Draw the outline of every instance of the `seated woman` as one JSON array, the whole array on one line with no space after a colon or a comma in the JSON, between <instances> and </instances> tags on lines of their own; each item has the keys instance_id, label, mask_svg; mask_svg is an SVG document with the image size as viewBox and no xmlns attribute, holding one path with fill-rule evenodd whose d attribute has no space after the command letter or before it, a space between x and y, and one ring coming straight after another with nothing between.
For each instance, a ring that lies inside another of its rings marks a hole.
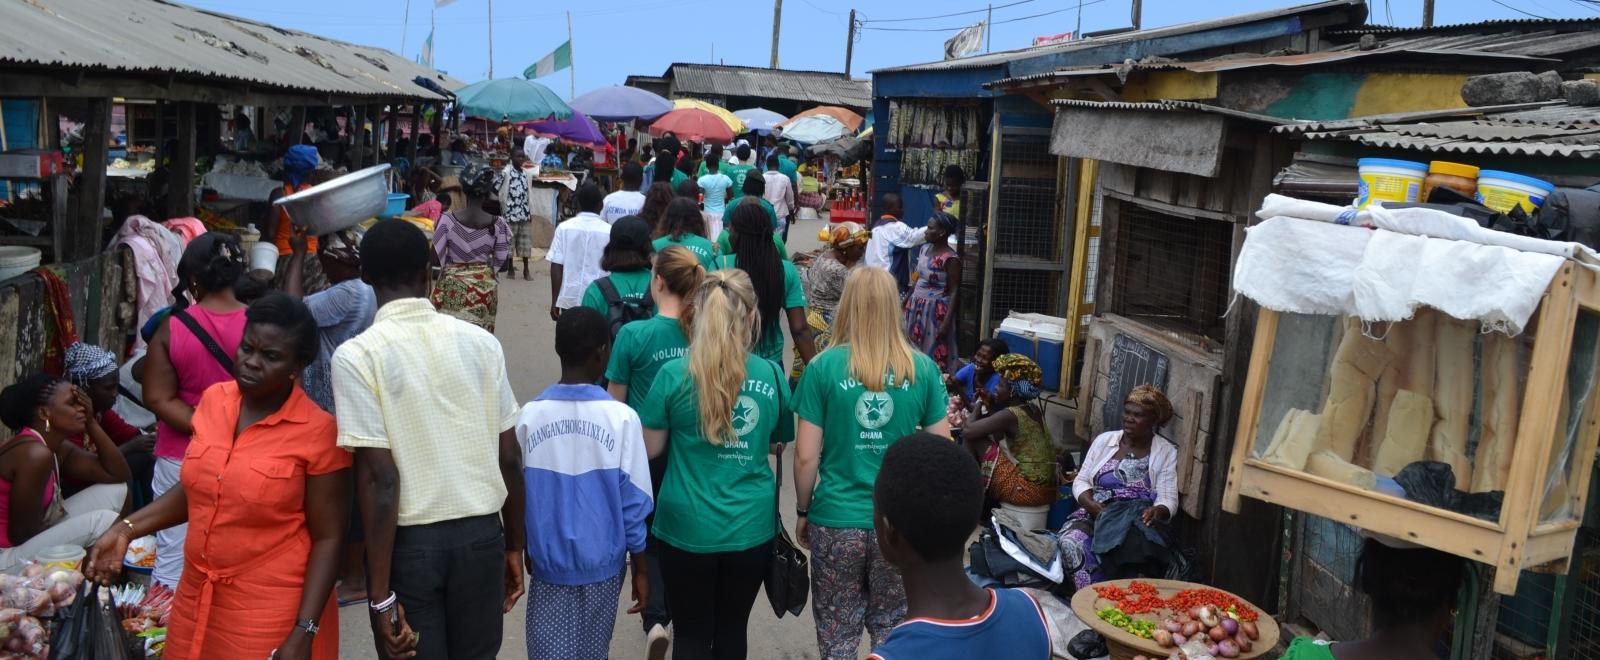
<instances>
[{"instance_id":1,"label":"seated woman","mask_svg":"<svg viewBox=\"0 0 1600 660\"><path fill-rule=\"evenodd\" d=\"M959 369L954 374L945 376L947 387L952 394L960 397L963 409L979 401L979 391L992 395L996 394L1000 379L993 366L994 360L1009 353L1009 347L1003 340L996 338L988 338L980 341L969 363Z\"/></svg>"},{"instance_id":2,"label":"seated woman","mask_svg":"<svg viewBox=\"0 0 1600 660\"><path fill-rule=\"evenodd\" d=\"M130 487L137 494L132 501L137 506L149 501L148 487L152 477L155 458L153 454L154 435L129 424L113 409L119 397L120 374L114 354L99 347L79 342L69 346L65 353L65 371L67 379L87 394L92 406L93 417L124 456L129 465L132 476ZM66 493L71 496L94 484L66 477L64 481ZM92 453L98 451L96 446L86 434L67 438L69 442Z\"/></svg>"},{"instance_id":3,"label":"seated woman","mask_svg":"<svg viewBox=\"0 0 1600 660\"><path fill-rule=\"evenodd\" d=\"M306 395L297 378L317 357L320 343L316 320L303 302L279 291L252 303L235 362L236 378L207 388L194 412L192 440L186 449L180 483L101 534L87 560L86 576L105 583L122 571L122 558L131 540L186 522L195 533L186 536L183 557L185 564L174 598L165 657L171 660L187 658L263 658L277 650L279 658L337 658L339 630L334 594L342 533L349 515L351 454L336 447L336 421Z\"/></svg>"},{"instance_id":4,"label":"seated woman","mask_svg":"<svg viewBox=\"0 0 1600 660\"><path fill-rule=\"evenodd\" d=\"M1288 648L1283 660L1392 660L1445 657L1449 649L1449 634L1465 568L1462 558L1440 551L1423 548L1397 548L1377 539L1368 538L1365 542L1356 565L1355 582L1359 590L1371 597L1372 636L1362 641L1332 643L1308 637L1295 638Z\"/></svg>"},{"instance_id":5,"label":"seated woman","mask_svg":"<svg viewBox=\"0 0 1600 660\"><path fill-rule=\"evenodd\" d=\"M988 498L999 502L1021 506L1042 506L1052 504L1057 497L1056 446L1044 423L1042 409L1035 402L1040 393L1041 370L1032 360L1019 354L1008 354L995 361L994 370L1000 380L992 399L986 394L980 395L992 401L993 414L967 424L961 437L978 456L987 481Z\"/></svg>"},{"instance_id":6,"label":"seated woman","mask_svg":"<svg viewBox=\"0 0 1600 660\"><path fill-rule=\"evenodd\" d=\"M1177 448L1171 441L1157 434L1158 428L1172 419L1174 410L1164 393L1149 385L1140 385L1130 392L1124 404L1123 430L1104 432L1093 440L1072 487L1080 508L1072 514L1057 539L1070 564L1082 563L1073 576L1077 589L1102 580L1153 575L1163 572L1170 556L1166 524L1178 507L1176 480Z\"/></svg>"},{"instance_id":7,"label":"seated woman","mask_svg":"<svg viewBox=\"0 0 1600 660\"><path fill-rule=\"evenodd\" d=\"M61 545L86 546L115 523L125 500L130 472L124 456L100 426L86 393L67 382L43 374L29 377L0 391L0 421L18 433L0 447L0 570L29 561L43 549ZM62 497L63 477L94 484L72 497ZM86 435L98 451L93 454L67 441L70 436Z\"/></svg>"}]
</instances>

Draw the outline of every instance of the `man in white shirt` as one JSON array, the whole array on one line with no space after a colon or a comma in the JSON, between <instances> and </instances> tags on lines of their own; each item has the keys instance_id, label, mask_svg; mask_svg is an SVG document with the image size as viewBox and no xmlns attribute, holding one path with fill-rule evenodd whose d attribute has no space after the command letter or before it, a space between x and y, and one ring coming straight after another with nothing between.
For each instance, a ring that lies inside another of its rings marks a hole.
<instances>
[{"instance_id":1,"label":"man in white shirt","mask_svg":"<svg viewBox=\"0 0 1600 660\"><path fill-rule=\"evenodd\" d=\"M550 310L552 320L558 319L562 310L579 306L588 284L608 274L600 266L602 254L610 239L610 226L599 214L604 204L604 195L597 185L591 182L580 187L576 193L579 213L557 225L547 257L551 264L551 289L553 304Z\"/></svg>"},{"instance_id":2,"label":"man in white shirt","mask_svg":"<svg viewBox=\"0 0 1600 660\"><path fill-rule=\"evenodd\" d=\"M779 221L779 231L787 242L788 228L796 206L795 190L790 178L779 170L779 156L774 153L766 159L766 171L763 175L765 186L763 196L773 207Z\"/></svg>"},{"instance_id":3,"label":"man in white shirt","mask_svg":"<svg viewBox=\"0 0 1600 660\"><path fill-rule=\"evenodd\" d=\"M903 293L908 283L910 266L909 250L926 243L925 230L911 227L902 221L903 210L900 195L891 192L883 195L881 202L884 214L871 228L872 234L863 257L867 265L884 269L894 274ZM897 256L896 251L902 251Z\"/></svg>"},{"instance_id":4,"label":"man in white shirt","mask_svg":"<svg viewBox=\"0 0 1600 660\"><path fill-rule=\"evenodd\" d=\"M643 178L643 169L638 163L630 162L623 165L621 172L622 189L605 196L600 218L609 224L623 217L637 214L641 210L646 196L640 191Z\"/></svg>"}]
</instances>

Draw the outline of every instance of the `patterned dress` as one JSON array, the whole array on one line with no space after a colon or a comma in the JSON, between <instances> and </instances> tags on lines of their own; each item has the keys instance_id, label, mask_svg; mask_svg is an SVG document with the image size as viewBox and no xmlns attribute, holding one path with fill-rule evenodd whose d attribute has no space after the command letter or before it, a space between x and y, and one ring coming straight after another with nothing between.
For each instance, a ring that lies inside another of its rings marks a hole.
<instances>
[{"instance_id":1,"label":"patterned dress","mask_svg":"<svg viewBox=\"0 0 1600 660\"><path fill-rule=\"evenodd\" d=\"M904 328L909 341L931 357L942 370L948 370L955 352L954 328L945 336L936 336L940 328L950 313L950 299L947 290L949 277L945 271L946 263L956 256L954 251L944 250L934 254L932 249L924 249L918 260L913 278L913 286L905 304Z\"/></svg>"},{"instance_id":2,"label":"patterned dress","mask_svg":"<svg viewBox=\"0 0 1600 660\"><path fill-rule=\"evenodd\" d=\"M441 266L441 276L435 284L430 300L440 312L457 317L494 332L498 306L498 282L494 274L508 257L511 240L510 228L498 215L489 226L474 229L459 222L453 213L445 212L435 226L434 248Z\"/></svg>"},{"instance_id":3,"label":"patterned dress","mask_svg":"<svg viewBox=\"0 0 1600 660\"><path fill-rule=\"evenodd\" d=\"M502 217L509 226L513 237L513 256L525 258L531 257L531 251L534 246L530 223L532 215L528 179L520 170L514 170L510 165L496 173L496 189L501 191L501 199Z\"/></svg>"},{"instance_id":4,"label":"patterned dress","mask_svg":"<svg viewBox=\"0 0 1600 660\"><path fill-rule=\"evenodd\" d=\"M1114 500L1143 500L1152 505L1158 499L1150 472L1149 455L1138 459L1112 457L1105 462L1094 476L1093 498L1104 505ZM1106 578L1100 571L1100 559L1092 552L1095 522L1082 507L1073 512L1058 536L1058 543L1064 555L1064 564L1082 566L1072 574L1076 588L1080 589Z\"/></svg>"}]
</instances>

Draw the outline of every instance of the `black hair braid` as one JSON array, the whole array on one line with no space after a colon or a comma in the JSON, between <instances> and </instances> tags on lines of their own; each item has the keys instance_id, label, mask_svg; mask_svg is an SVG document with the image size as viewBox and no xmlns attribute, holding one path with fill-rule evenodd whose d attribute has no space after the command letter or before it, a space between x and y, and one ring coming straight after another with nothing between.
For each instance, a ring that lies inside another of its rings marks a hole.
<instances>
[{"instance_id":1,"label":"black hair braid","mask_svg":"<svg viewBox=\"0 0 1600 660\"><path fill-rule=\"evenodd\" d=\"M46 374L34 374L0 391L0 421L15 432L19 432L32 423L36 410L40 407L46 405L55 392L57 387L65 381Z\"/></svg>"}]
</instances>

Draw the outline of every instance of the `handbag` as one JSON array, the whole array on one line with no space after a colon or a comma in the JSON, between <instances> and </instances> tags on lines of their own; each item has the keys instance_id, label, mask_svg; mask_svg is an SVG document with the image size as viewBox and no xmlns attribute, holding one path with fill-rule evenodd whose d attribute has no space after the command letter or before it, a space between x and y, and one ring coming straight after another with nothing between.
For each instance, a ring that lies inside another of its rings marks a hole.
<instances>
[{"instance_id":1,"label":"handbag","mask_svg":"<svg viewBox=\"0 0 1600 660\"><path fill-rule=\"evenodd\" d=\"M774 495L775 507L775 536L772 547L772 554L764 584L768 599L776 616L781 619L785 612L797 616L804 610L810 586L807 557L795 544L784 527L779 510L783 471L782 454L778 453ZM777 367L773 366L775 378L779 378Z\"/></svg>"}]
</instances>

